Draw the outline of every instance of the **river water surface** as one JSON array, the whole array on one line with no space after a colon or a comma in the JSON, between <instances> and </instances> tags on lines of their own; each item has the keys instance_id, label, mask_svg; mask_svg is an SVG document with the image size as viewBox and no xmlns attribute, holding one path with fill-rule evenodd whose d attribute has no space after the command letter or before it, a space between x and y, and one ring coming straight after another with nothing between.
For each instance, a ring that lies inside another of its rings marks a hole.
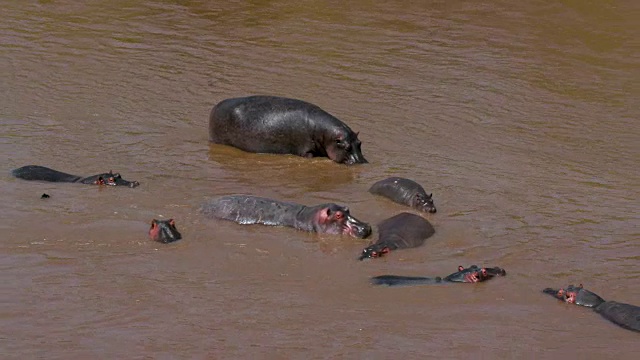
<instances>
[{"instance_id":1,"label":"river water surface","mask_svg":"<svg viewBox=\"0 0 640 360\"><path fill-rule=\"evenodd\" d=\"M614 326L589 310L563 304L539 292L542 288L581 283L607 299L640 305L640 100L639 7L635 1L493 1L483 5L475 1L133 1L3 1L0 29L1 212L0 273L0 349L3 359L356 358L367 359L636 358L640 348L638 334ZM305 233L285 228L240 225L206 219L197 210L207 198L243 192L311 205L331 201L348 205L356 217L372 224L409 209L366 193L371 184L389 176L405 176L420 182L434 196L439 213L427 216L437 233L421 248L396 252L371 262L355 261L368 240ZM368 165L346 167L327 160L252 154L208 143L207 124L210 108L224 98L264 93L299 98L317 104L359 131ZM481 284L378 289L367 284L370 275L446 275L470 264L505 267L509 276ZM10 170L31 163L85 176L113 169L142 186L130 189L21 181L10 176ZM146 233L152 218L174 218L184 239L168 246L148 241Z\"/></svg>"}]
</instances>

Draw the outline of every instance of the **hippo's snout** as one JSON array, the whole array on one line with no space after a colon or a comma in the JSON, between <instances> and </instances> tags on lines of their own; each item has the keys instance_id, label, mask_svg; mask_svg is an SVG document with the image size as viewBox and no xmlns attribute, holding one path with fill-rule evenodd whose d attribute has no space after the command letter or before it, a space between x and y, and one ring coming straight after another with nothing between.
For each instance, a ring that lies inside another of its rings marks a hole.
<instances>
[{"instance_id":1,"label":"hippo's snout","mask_svg":"<svg viewBox=\"0 0 640 360\"><path fill-rule=\"evenodd\" d=\"M368 162L361 153L353 153L349 154L345 161L345 164L350 165L359 164L363 164L368 163Z\"/></svg>"},{"instance_id":2,"label":"hippo's snout","mask_svg":"<svg viewBox=\"0 0 640 360\"><path fill-rule=\"evenodd\" d=\"M371 233L372 229L370 225L364 222L362 222L352 216L348 216L346 224L347 232L352 236L360 238L364 238L368 237Z\"/></svg>"},{"instance_id":3,"label":"hippo's snout","mask_svg":"<svg viewBox=\"0 0 640 360\"><path fill-rule=\"evenodd\" d=\"M557 297L559 290L560 289L546 288L542 290L542 292L553 296L557 298L558 296Z\"/></svg>"}]
</instances>

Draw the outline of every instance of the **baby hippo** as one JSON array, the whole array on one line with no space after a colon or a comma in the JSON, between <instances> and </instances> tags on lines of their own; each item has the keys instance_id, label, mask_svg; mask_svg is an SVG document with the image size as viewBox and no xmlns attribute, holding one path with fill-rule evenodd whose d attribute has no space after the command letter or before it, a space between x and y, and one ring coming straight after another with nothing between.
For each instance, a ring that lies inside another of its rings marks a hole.
<instances>
[{"instance_id":1,"label":"baby hippo","mask_svg":"<svg viewBox=\"0 0 640 360\"><path fill-rule=\"evenodd\" d=\"M476 265L473 265L465 269L462 265L458 267L458 271L443 278L439 277L421 277L407 276L385 275L373 277L371 280L372 284L377 285L397 286L435 284L456 282L459 283L474 283L483 282L491 279L496 276L506 276L506 272L504 269L497 267L489 268L483 267L481 268Z\"/></svg>"},{"instance_id":2,"label":"baby hippo","mask_svg":"<svg viewBox=\"0 0 640 360\"><path fill-rule=\"evenodd\" d=\"M70 174L51 169L43 166L33 165L30 165L12 170L12 175L18 178L26 180L37 181L60 182L77 183L97 185L103 185L125 187L133 188L138 186L140 182L134 181L128 181L122 178L118 172L114 174L111 170L109 173L103 173L85 177Z\"/></svg>"},{"instance_id":3,"label":"baby hippo","mask_svg":"<svg viewBox=\"0 0 640 360\"><path fill-rule=\"evenodd\" d=\"M162 243L170 243L181 239L181 235L178 231L175 225L175 221L173 219L165 220L159 220L153 219L148 233L151 240L156 241Z\"/></svg>"},{"instance_id":4,"label":"baby hippo","mask_svg":"<svg viewBox=\"0 0 640 360\"><path fill-rule=\"evenodd\" d=\"M596 294L583 288L582 284L578 286L570 285L566 288L557 289L547 288L542 291L545 293L551 295L556 298L567 303L591 308L606 319L622 327L633 331L640 332L640 307L630 304L620 303L613 301L606 301Z\"/></svg>"},{"instance_id":5,"label":"baby hippo","mask_svg":"<svg viewBox=\"0 0 640 360\"><path fill-rule=\"evenodd\" d=\"M353 217L347 207L331 203L327 203L314 206L308 206L248 195L231 195L216 199L204 204L201 210L204 214L214 218L229 220L241 224L259 224L277 226L286 226L305 231L332 234L343 234L358 238L367 238L371 233L371 226Z\"/></svg>"},{"instance_id":6,"label":"baby hippo","mask_svg":"<svg viewBox=\"0 0 640 360\"><path fill-rule=\"evenodd\" d=\"M388 253L393 250L418 247L424 244L425 240L435 233L433 226L426 220L420 216L405 212L394 216L383 221L378 224L379 237L377 242L366 247L360 255L359 260L363 260L369 258L376 258Z\"/></svg>"},{"instance_id":7,"label":"baby hippo","mask_svg":"<svg viewBox=\"0 0 640 360\"><path fill-rule=\"evenodd\" d=\"M380 195L388 198L397 203L407 205L417 210L430 213L436 213L436 208L432 198L432 194L427 194L421 185L409 179L398 177L391 177L384 180L379 181L372 185L369 191L370 193Z\"/></svg>"}]
</instances>

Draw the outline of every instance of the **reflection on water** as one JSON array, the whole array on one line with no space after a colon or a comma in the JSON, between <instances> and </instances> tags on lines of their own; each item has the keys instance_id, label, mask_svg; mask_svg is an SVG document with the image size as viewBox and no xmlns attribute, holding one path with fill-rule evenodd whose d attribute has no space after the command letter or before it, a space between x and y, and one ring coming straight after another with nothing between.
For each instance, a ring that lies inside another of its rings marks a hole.
<instances>
[{"instance_id":1,"label":"reflection on water","mask_svg":"<svg viewBox=\"0 0 640 360\"><path fill-rule=\"evenodd\" d=\"M0 317L5 354L12 358L165 356L188 357L359 357L374 358L440 356L510 358L544 351L556 357L577 356L632 358L637 351L635 334L616 328L589 312L555 303L539 292L543 287L581 283L607 299L640 304L638 257L640 170L637 51L632 45L640 32L632 2L537 1L532 3L429 2L239 1L216 3L202 1L87 3L66 1L6 2L0 27L0 114L5 176L0 178L4 240L0 246L5 311ZM373 224L408 208L367 194L370 184L389 176L409 176L434 194L439 212L429 216L437 231L424 247L403 251L364 265L354 259L368 241L304 233L289 229L220 223L203 218L196 210L205 198L242 192L312 205L329 201L348 205L355 217ZM317 104L359 131L368 165L347 168L327 160L248 153L207 142L207 119L212 106L223 99L253 94L291 96ZM388 273L439 277L473 264L504 267L509 275L482 285L392 289L370 288L367 277ZM100 189L88 186L17 181L9 176L10 169L34 163L70 173L91 174L112 169L141 182L137 189ZM149 242L146 234L151 218L175 218L184 240L165 246ZM450 339L460 337L460 324L465 324L465 342L453 345ZM43 191L53 196L41 201Z\"/></svg>"}]
</instances>

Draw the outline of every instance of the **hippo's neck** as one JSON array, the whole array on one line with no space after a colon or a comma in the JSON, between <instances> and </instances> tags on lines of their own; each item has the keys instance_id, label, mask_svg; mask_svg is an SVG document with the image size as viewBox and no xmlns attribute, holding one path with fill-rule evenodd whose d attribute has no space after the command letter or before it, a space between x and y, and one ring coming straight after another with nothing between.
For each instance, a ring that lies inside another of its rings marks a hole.
<instances>
[{"instance_id":1,"label":"hippo's neck","mask_svg":"<svg viewBox=\"0 0 640 360\"><path fill-rule=\"evenodd\" d=\"M107 177L110 175L105 173L106 174L99 174L83 178L79 177L74 181L72 182L78 182L84 184L93 184L101 178Z\"/></svg>"},{"instance_id":2,"label":"hippo's neck","mask_svg":"<svg viewBox=\"0 0 640 360\"><path fill-rule=\"evenodd\" d=\"M590 291L583 288L580 288L575 296L575 304L578 305L587 307L596 308L606 302L605 300L598 295Z\"/></svg>"},{"instance_id":3,"label":"hippo's neck","mask_svg":"<svg viewBox=\"0 0 640 360\"><path fill-rule=\"evenodd\" d=\"M320 209L318 206L310 207L302 205L296 204L291 204L295 211L288 211L286 220L291 222L288 225L298 229L311 232L315 232L317 231L314 225L316 224L316 217Z\"/></svg>"}]
</instances>

